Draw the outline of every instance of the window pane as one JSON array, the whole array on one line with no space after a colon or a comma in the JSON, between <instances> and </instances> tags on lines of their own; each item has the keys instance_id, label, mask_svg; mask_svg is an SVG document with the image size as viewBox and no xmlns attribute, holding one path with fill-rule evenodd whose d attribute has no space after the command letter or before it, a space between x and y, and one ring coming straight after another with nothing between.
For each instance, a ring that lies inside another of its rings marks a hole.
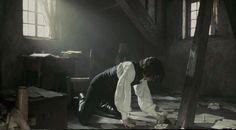
<instances>
[{"instance_id":1,"label":"window pane","mask_svg":"<svg viewBox=\"0 0 236 130\"><path fill-rule=\"evenodd\" d=\"M56 7L56 0L51 0L51 2L52 6L50 6L54 8L54 12L55 11Z\"/></svg>"},{"instance_id":2,"label":"window pane","mask_svg":"<svg viewBox=\"0 0 236 130\"><path fill-rule=\"evenodd\" d=\"M38 28L38 36L40 37L44 37L44 27L42 26L38 26L37 30Z\"/></svg>"},{"instance_id":3,"label":"window pane","mask_svg":"<svg viewBox=\"0 0 236 130\"><path fill-rule=\"evenodd\" d=\"M35 32L35 25L28 25L28 36L35 36L36 35Z\"/></svg>"},{"instance_id":4,"label":"window pane","mask_svg":"<svg viewBox=\"0 0 236 130\"><path fill-rule=\"evenodd\" d=\"M192 38L192 36L194 36L195 31L195 27L193 30L192 28L190 33L192 34L190 34Z\"/></svg>"},{"instance_id":5,"label":"window pane","mask_svg":"<svg viewBox=\"0 0 236 130\"><path fill-rule=\"evenodd\" d=\"M43 12L44 9L42 5L42 2L38 2L37 5L37 10L39 13L43 13L44 11Z\"/></svg>"},{"instance_id":6,"label":"window pane","mask_svg":"<svg viewBox=\"0 0 236 130\"><path fill-rule=\"evenodd\" d=\"M29 10L31 11L35 11L35 0L29 0Z\"/></svg>"},{"instance_id":7,"label":"window pane","mask_svg":"<svg viewBox=\"0 0 236 130\"><path fill-rule=\"evenodd\" d=\"M46 26L45 29L45 37L51 38L50 34L50 30L49 26Z\"/></svg>"},{"instance_id":8,"label":"window pane","mask_svg":"<svg viewBox=\"0 0 236 130\"><path fill-rule=\"evenodd\" d=\"M28 12L27 11L23 11L23 23L28 23Z\"/></svg>"},{"instance_id":9,"label":"window pane","mask_svg":"<svg viewBox=\"0 0 236 130\"><path fill-rule=\"evenodd\" d=\"M196 2L197 8L197 10L199 10L200 4L200 2Z\"/></svg>"},{"instance_id":10,"label":"window pane","mask_svg":"<svg viewBox=\"0 0 236 130\"><path fill-rule=\"evenodd\" d=\"M54 0L47 0L47 2L50 6L49 5L49 10L52 12L54 12L56 7L56 1Z\"/></svg>"},{"instance_id":11,"label":"window pane","mask_svg":"<svg viewBox=\"0 0 236 130\"><path fill-rule=\"evenodd\" d=\"M23 24L23 35L28 36L35 36L35 25Z\"/></svg>"},{"instance_id":12,"label":"window pane","mask_svg":"<svg viewBox=\"0 0 236 130\"><path fill-rule=\"evenodd\" d=\"M29 21L27 22L32 23L34 24L35 22L35 13L29 12L28 15Z\"/></svg>"},{"instance_id":13,"label":"window pane","mask_svg":"<svg viewBox=\"0 0 236 130\"><path fill-rule=\"evenodd\" d=\"M38 37L49 37L49 27L45 26L38 26Z\"/></svg>"},{"instance_id":14,"label":"window pane","mask_svg":"<svg viewBox=\"0 0 236 130\"><path fill-rule=\"evenodd\" d=\"M191 20L191 28L195 28L196 26L196 24L197 20Z\"/></svg>"},{"instance_id":15,"label":"window pane","mask_svg":"<svg viewBox=\"0 0 236 130\"><path fill-rule=\"evenodd\" d=\"M192 13L191 11L191 19L197 19L198 12L197 11L193 11Z\"/></svg>"},{"instance_id":16,"label":"window pane","mask_svg":"<svg viewBox=\"0 0 236 130\"><path fill-rule=\"evenodd\" d=\"M191 11L196 10L197 10L197 7L196 3L197 2L191 4Z\"/></svg>"},{"instance_id":17,"label":"window pane","mask_svg":"<svg viewBox=\"0 0 236 130\"><path fill-rule=\"evenodd\" d=\"M28 35L28 24L23 24L23 35Z\"/></svg>"},{"instance_id":18,"label":"window pane","mask_svg":"<svg viewBox=\"0 0 236 130\"><path fill-rule=\"evenodd\" d=\"M23 10L28 10L28 3L29 1L27 0L23 0Z\"/></svg>"},{"instance_id":19,"label":"window pane","mask_svg":"<svg viewBox=\"0 0 236 130\"><path fill-rule=\"evenodd\" d=\"M199 11L200 3L201 2L193 2L195 3L191 3L191 10L190 14L191 12L190 16L191 15L189 20L190 22L188 29L189 29L190 36L193 37L196 29L197 19ZM215 33L217 22L217 6L216 8L212 7L214 8L212 9L216 11L213 11L213 18L211 24L209 28L209 35L214 35Z\"/></svg>"},{"instance_id":20,"label":"window pane","mask_svg":"<svg viewBox=\"0 0 236 130\"><path fill-rule=\"evenodd\" d=\"M46 25L44 18L45 17L41 14L38 14L38 25Z\"/></svg>"},{"instance_id":21,"label":"window pane","mask_svg":"<svg viewBox=\"0 0 236 130\"><path fill-rule=\"evenodd\" d=\"M46 0L49 5L52 5L47 8L51 11L51 7L53 6L52 0Z\"/></svg>"}]
</instances>

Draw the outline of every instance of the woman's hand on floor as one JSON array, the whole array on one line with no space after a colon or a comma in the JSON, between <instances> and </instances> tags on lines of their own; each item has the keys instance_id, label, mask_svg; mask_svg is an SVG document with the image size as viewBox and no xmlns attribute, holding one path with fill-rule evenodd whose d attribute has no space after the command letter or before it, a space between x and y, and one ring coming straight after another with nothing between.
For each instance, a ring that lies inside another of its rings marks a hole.
<instances>
[{"instance_id":1,"label":"woman's hand on floor","mask_svg":"<svg viewBox=\"0 0 236 130\"><path fill-rule=\"evenodd\" d=\"M135 122L128 118L124 120L122 120L123 124L125 127L126 128L131 128L135 127Z\"/></svg>"},{"instance_id":2,"label":"woman's hand on floor","mask_svg":"<svg viewBox=\"0 0 236 130\"><path fill-rule=\"evenodd\" d=\"M167 117L168 113L164 111L165 112L157 112L157 122L158 124L162 124L166 121L164 120L167 120Z\"/></svg>"}]
</instances>

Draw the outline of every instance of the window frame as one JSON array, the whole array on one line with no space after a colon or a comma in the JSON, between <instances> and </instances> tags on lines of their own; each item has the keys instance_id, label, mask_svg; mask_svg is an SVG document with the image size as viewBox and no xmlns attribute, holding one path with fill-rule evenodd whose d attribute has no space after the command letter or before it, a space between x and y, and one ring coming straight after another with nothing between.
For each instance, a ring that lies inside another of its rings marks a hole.
<instances>
[{"instance_id":1,"label":"window frame","mask_svg":"<svg viewBox=\"0 0 236 130\"><path fill-rule=\"evenodd\" d=\"M185 39L190 39L194 37L194 36L195 35L191 36L191 21L192 23L191 15L192 11L191 8L191 4L195 2L200 2L200 0L183 0L183 18L184 16L182 23L183 21L182 29L183 33L181 34L183 35L182 38ZM218 17L219 11L218 13L219 7L219 2L218 0L214 0L213 10L217 10L217 12L213 12L212 16L211 25L210 23L211 29L211 35L209 32L209 36L212 37L216 36L217 35L218 25ZM196 25L197 23L197 18L196 20ZM198 12L199 14L199 10L198 8Z\"/></svg>"},{"instance_id":2,"label":"window frame","mask_svg":"<svg viewBox=\"0 0 236 130\"><path fill-rule=\"evenodd\" d=\"M46 23L45 25L41 24L38 23L38 19L39 15L41 15L45 16L41 13L43 12L39 12L38 7L38 0L35 0L35 2L34 6L35 6L33 11L29 9L29 8L28 6L28 10L25 10L23 6L22 7L22 34L24 38L36 40L55 40L55 37L50 36L50 33L49 36L45 37L41 36L38 36L38 27L47 27L47 25L49 29L49 33L51 30L50 26ZM28 35L24 35L24 25L34 25L35 31L34 30L35 34L36 35L32 36L27 34ZM29 12L34 13L34 18L35 22L33 23L28 22L30 21L24 22L23 14L24 12L29 13ZM22 0L22 6L24 1L25 0ZM29 3L30 0L28 0Z\"/></svg>"}]
</instances>

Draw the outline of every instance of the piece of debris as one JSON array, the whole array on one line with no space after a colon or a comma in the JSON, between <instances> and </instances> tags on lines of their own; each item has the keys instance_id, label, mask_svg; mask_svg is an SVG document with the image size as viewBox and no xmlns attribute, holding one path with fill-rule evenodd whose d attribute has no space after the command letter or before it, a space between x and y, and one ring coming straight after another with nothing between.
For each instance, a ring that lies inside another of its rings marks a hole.
<instances>
[{"instance_id":1,"label":"piece of debris","mask_svg":"<svg viewBox=\"0 0 236 130\"><path fill-rule=\"evenodd\" d=\"M211 127L214 129L236 129L236 120L224 119L222 121L218 121Z\"/></svg>"},{"instance_id":2,"label":"piece of debris","mask_svg":"<svg viewBox=\"0 0 236 130\"><path fill-rule=\"evenodd\" d=\"M24 119L24 118L21 112L17 109L12 109L12 111L8 114L7 121L7 129L13 129L17 128L17 129L21 128L19 129L23 129L27 130L25 129L30 129L29 125L27 123Z\"/></svg>"},{"instance_id":3,"label":"piece of debris","mask_svg":"<svg viewBox=\"0 0 236 130\"><path fill-rule=\"evenodd\" d=\"M219 103L209 103L208 108L209 109L215 110L219 110L221 108Z\"/></svg>"},{"instance_id":4,"label":"piece of debris","mask_svg":"<svg viewBox=\"0 0 236 130\"><path fill-rule=\"evenodd\" d=\"M222 120L224 117L214 115L205 113L197 115L195 117L194 123L214 123L219 120Z\"/></svg>"}]
</instances>

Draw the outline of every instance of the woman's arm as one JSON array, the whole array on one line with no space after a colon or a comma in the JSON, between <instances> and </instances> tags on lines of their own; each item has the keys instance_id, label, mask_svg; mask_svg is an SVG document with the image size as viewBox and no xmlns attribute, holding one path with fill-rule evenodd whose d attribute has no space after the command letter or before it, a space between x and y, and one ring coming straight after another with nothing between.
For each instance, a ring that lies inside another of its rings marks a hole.
<instances>
[{"instance_id":1,"label":"woman's arm","mask_svg":"<svg viewBox=\"0 0 236 130\"><path fill-rule=\"evenodd\" d=\"M122 120L126 120L128 117L128 115L131 110L131 84L133 81L135 77L135 70L132 62L124 62L120 64L119 64L117 68L117 72L118 80L117 86L115 94L114 101L118 111L121 113L122 119Z\"/></svg>"}]
</instances>

